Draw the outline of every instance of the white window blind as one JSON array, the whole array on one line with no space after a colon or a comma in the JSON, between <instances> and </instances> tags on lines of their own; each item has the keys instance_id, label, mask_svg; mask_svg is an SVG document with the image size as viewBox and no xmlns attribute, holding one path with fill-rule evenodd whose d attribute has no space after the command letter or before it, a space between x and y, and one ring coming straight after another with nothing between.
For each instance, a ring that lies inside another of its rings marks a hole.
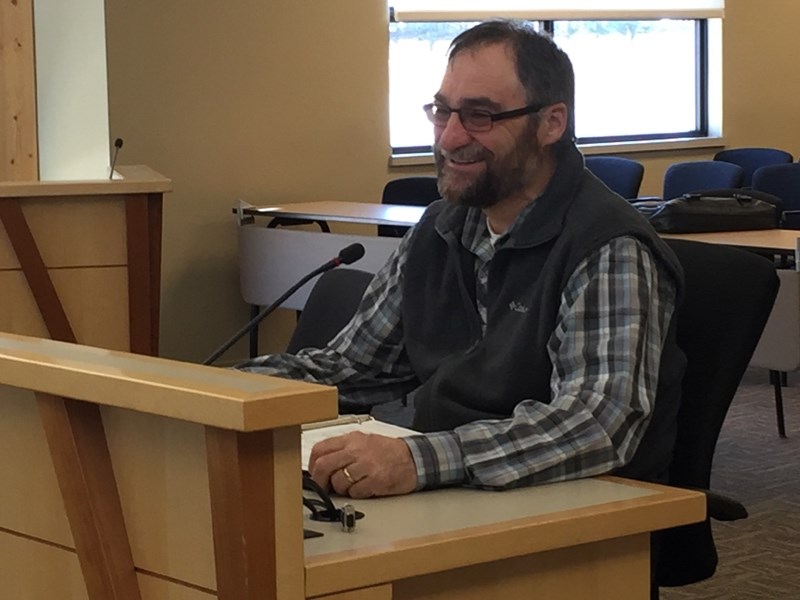
<instances>
[{"instance_id":1,"label":"white window blind","mask_svg":"<svg viewBox=\"0 0 800 600\"><path fill-rule=\"evenodd\" d=\"M678 19L707 19L724 17L724 0L503 0L389 0L392 19L397 22L414 22L477 21L493 18L508 18L532 20L640 20L667 18Z\"/></svg>"}]
</instances>

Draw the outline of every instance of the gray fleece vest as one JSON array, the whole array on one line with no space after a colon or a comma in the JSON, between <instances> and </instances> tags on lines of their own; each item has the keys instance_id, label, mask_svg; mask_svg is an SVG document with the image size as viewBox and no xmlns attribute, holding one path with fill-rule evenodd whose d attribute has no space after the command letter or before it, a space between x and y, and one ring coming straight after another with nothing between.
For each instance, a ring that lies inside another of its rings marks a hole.
<instances>
[{"instance_id":1,"label":"gray fleece vest","mask_svg":"<svg viewBox=\"0 0 800 600\"><path fill-rule=\"evenodd\" d=\"M583 158L573 145L562 151L554 178L523 222L517 224L509 239L497 249L489 268L486 332L483 336L476 306L473 255L461 245L460 239L467 209L440 201L432 205L415 228L404 273L402 306L406 350L421 384L415 395L415 428L422 431L448 430L477 419L509 418L515 406L526 398L549 404L552 366L547 353L547 343L554 330L563 289L577 265L588 254L617 236L634 236L644 242L675 280L681 298L682 271L674 255L636 210L613 193L583 167ZM674 318L662 356L656 405L646 433L633 459L616 473L640 479L662 482L666 476L674 442L681 381L685 359L675 342Z\"/></svg>"}]
</instances>

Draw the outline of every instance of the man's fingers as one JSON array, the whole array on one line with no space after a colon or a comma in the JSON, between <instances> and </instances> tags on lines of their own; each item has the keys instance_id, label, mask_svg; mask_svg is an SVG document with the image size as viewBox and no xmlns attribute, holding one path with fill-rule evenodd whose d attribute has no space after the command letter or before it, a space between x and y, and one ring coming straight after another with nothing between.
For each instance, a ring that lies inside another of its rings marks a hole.
<instances>
[{"instance_id":1,"label":"man's fingers","mask_svg":"<svg viewBox=\"0 0 800 600\"><path fill-rule=\"evenodd\" d=\"M347 446L347 435L343 435L323 440L315 444L312 448L309 461L309 465L311 468L320 457L333 453L342 451Z\"/></svg>"},{"instance_id":2,"label":"man's fingers","mask_svg":"<svg viewBox=\"0 0 800 600\"><path fill-rule=\"evenodd\" d=\"M331 486L336 493L340 495L349 495L350 491L357 481L351 474L347 466L335 471L330 477Z\"/></svg>"}]
</instances>

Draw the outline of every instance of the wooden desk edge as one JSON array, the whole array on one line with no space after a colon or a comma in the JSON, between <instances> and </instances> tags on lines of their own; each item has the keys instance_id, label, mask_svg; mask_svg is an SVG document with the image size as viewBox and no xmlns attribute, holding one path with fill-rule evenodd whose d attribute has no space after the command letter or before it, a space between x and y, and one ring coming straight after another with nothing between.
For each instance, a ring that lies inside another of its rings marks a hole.
<instances>
[{"instance_id":1,"label":"wooden desk edge","mask_svg":"<svg viewBox=\"0 0 800 600\"><path fill-rule=\"evenodd\" d=\"M0 198L23 198L69 196L139 194L162 193L172 191L172 181L149 167L142 165L116 167L116 171L123 177L119 179L79 180L71 181L42 181L0 182Z\"/></svg>"},{"instance_id":2,"label":"wooden desk edge","mask_svg":"<svg viewBox=\"0 0 800 600\"><path fill-rule=\"evenodd\" d=\"M666 528L703 521L706 517L706 496L700 492L610 477L605 477L610 481L650 489L658 493L642 497L496 523L488 526L468 527L458 531L415 538L377 548L330 553L306 558L306 596L311 597L390 582L395 580L498 560L633 535L643 534Z\"/></svg>"},{"instance_id":3,"label":"wooden desk edge","mask_svg":"<svg viewBox=\"0 0 800 600\"><path fill-rule=\"evenodd\" d=\"M754 251L767 252L778 254L790 255L794 254L800 234L800 230L772 229L746 230L735 231L659 234L663 239L682 240L723 245Z\"/></svg>"},{"instance_id":4,"label":"wooden desk edge","mask_svg":"<svg viewBox=\"0 0 800 600\"><path fill-rule=\"evenodd\" d=\"M0 381L4 385L91 402L97 405L129 409L143 413L245 432L265 430L334 418L337 414L337 390L332 387L229 370L222 372L216 368L131 353L101 349L47 339L0 333ZM227 379L248 383L238 390L232 385L224 386ZM171 377L162 372L175 364L177 375ZM73 346L76 354L73 365L69 362Z\"/></svg>"}]
</instances>

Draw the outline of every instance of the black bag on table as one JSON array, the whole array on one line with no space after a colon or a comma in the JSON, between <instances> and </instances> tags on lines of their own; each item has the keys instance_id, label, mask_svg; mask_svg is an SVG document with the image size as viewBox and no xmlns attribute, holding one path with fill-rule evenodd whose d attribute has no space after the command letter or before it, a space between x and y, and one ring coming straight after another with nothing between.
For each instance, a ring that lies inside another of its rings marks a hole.
<instances>
[{"instance_id":1,"label":"black bag on table","mask_svg":"<svg viewBox=\"0 0 800 600\"><path fill-rule=\"evenodd\" d=\"M781 212L780 207L780 200L770 195L749 190L717 190L709 192L691 193L669 200L646 200L632 201L632 205L646 217L657 232L664 233L688 233L767 229L778 227Z\"/></svg>"}]
</instances>

